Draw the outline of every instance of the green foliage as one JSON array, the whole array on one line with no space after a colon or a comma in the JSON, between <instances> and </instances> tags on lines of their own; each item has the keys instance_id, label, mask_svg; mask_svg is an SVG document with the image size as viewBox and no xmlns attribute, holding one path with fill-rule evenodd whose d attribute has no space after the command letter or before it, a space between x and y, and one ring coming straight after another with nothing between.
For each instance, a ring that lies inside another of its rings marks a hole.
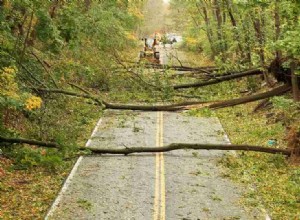
<instances>
[{"instance_id":1,"label":"green foliage","mask_svg":"<svg viewBox=\"0 0 300 220\"><path fill-rule=\"evenodd\" d=\"M14 159L14 164L13 169L27 169L32 168L38 166L46 168L49 170L54 170L60 166L61 166L63 161L61 156L57 150L36 149L26 148L28 147L25 147L21 148L16 148L11 151L3 149L3 153Z\"/></svg>"},{"instance_id":2,"label":"green foliage","mask_svg":"<svg viewBox=\"0 0 300 220\"><path fill-rule=\"evenodd\" d=\"M288 57L293 56L299 60L299 47L300 43L299 32L299 2L287 0L272 1L266 0L247 1L241 0L228 0L221 3L221 1L215 1L209 2L201 0L195 2L191 1L173 0L172 7L181 14L175 16L180 16L181 20L188 20L185 24L185 46L189 49L207 54L214 58L218 66L230 68L256 66L262 65L263 63L267 64L273 60L276 51L280 50L283 56ZM278 13L279 23L279 30L276 29L275 13Z\"/></svg>"},{"instance_id":3,"label":"green foliage","mask_svg":"<svg viewBox=\"0 0 300 220\"><path fill-rule=\"evenodd\" d=\"M99 109L95 106L86 105L86 100L65 98L44 94L35 94L35 91L27 88L36 87L58 88L71 90L75 88L65 86L69 82L73 82L82 86L92 88L96 91L108 91L111 86L110 75L116 63L112 62L113 54L129 49L135 45L135 36L132 34L140 20L139 9L142 3L135 1L131 2L125 1L92 1L88 8L84 2L72 1L41 1L17 0L1 2L0 25L0 93L1 133L47 141L54 141L65 147L59 151L50 151L45 155L41 155L39 150L28 148L13 147L5 154L15 158L15 164L21 168L31 168L35 166L40 166L52 168L61 166L63 157L73 157L79 144L83 145L82 140L86 139L89 133L84 129L94 125L94 120L100 116ZM21 123L11 120L7 120L11 117L16 117Z\"/></svg>"},{"instance_id":4,"label":"green foliage","mask_svg":"<svg viewBox=\"0 0 300 220\"><path fill-rule=\"evenodd\" d=\"M292 108L296 108L298 104L294 102L293 101L292 99L288 99L284 97L280 96L278 97L274 97L272 98L272 102L275 108L277 108L282 110L286 110Z\"/></svg>"},{"instance_id":5,"label":"green foliage","mask_svg":"<svg viewBox=\"0 0 300 220\"><path fill-rule=\"evenodd\" d=\"M279 41L277 45L278 45L279 48L284 50L285 51L291 56L296 57L294 58L300 59L300 35L299 37L300 29L300 24L298 23L294 30L288 30L284 35L283 39Z\"/></svg>"},{"instance_id":6,"label":"green foliage","mask_svg":"<svg viewBox=\"0 0 300 220\"><path fill-rule=\"evenodd\" d=\"M211 109L207 108L201 108L200 110L196 109L193 109L187 112L189 113L186 113L190 116L205 117L215 117L215 114Z\"/></svg>"}]
</instances>

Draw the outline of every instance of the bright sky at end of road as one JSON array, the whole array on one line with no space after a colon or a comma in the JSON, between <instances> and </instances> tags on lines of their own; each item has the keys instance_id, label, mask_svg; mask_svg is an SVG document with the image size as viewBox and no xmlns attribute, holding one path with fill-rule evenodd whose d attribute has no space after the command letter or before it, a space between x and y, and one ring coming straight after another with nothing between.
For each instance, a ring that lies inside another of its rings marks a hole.
<instances>
[{"instance_id":1,"label":"bright sky at end of road","mask_svg":"<svg viewBox=\"0 0 300 220\"><path fill-rule=\"evenodd\" d=\"M164 3L168 4L170 1L171 0L163 0Z\"/></svg>"}]
</instances>

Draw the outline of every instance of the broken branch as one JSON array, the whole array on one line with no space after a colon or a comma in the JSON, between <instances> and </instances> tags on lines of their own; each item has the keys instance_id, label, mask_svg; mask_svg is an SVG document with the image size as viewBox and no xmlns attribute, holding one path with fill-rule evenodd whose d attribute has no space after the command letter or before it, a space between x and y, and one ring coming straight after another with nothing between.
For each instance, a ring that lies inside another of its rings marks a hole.
<instances>
[{"instance_id":1,"label":"broken branch","mask_svg":"<svg viewBox=\"0 0 300 220\"><path fill-rule=\"evenodd\" d=\"M209 105L209 108L214 109L222 108L227 107L234 106L238 105L255 101L268 98L275 96L281 95L291 90L291 86L287 84L280 86L270 91L265 92L240 98L230 100L219 102Z\"/></svg>"},{"instance_id":2,"label":"broken branch","mask_svg":"<svg viewBox=\"0 0 300 220\"><path fill-rule=\"evenodd\" d=\"M178 143L174 143L169 145L161 147L135 147L131 148L113 149L81 148L84 149L88 149L92 151L93 153L102 154L122 154L126 155L134 153L151 153L166 152L183 149L204 150L236 150L251 151L268 153L273 154L281 154L285 155L290 156L292 152L293 151L288 149L268 148L260 146L242 145L220 144L196 144Z\"/></svg>"},{"instance_id":3,"label":"broken branch","mask_svg":"<svg viewBox=\"0 0 300 220\"><path fill-rule=\"evenodd\" d=\"M217 77L215 79L203 82L189 83L187 84L175 85L172 87L176 90L179 89L188 88L201 87L209 85L217 84L218 83L235 79L240 78L247 76L259 75L262 74L262 71L257 69L253 69L255 70L250 70L234 74Z\"/></svg>"}]
</instances>

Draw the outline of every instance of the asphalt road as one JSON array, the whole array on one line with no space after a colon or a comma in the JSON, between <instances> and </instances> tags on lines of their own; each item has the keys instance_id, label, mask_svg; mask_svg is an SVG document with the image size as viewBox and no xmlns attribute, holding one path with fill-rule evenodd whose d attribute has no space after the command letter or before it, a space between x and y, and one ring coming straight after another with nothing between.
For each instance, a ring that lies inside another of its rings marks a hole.
<instances>
[{"instance_id":1,"label":"asphalt road","mask_svg":"<svg viewBox=\"0 0 300 220\"><path fill-rule=\"evenodd\" d=\"M219 159L223 156L224 152L203 150L199 151L189 150L180 150L161 154L136 154L128 156L116 155L90 156L81 157L77 163L45 219L77 219L146 220L150 219L159 220L193 220L199 219L203 220L255 219L265 219L256 211L246 212L238 202L243 191L241 188L222 176L222 169L218 164ZM177 113L116 111L108 111L99 123L88 144L90 147L101 148L146 147L160 146L176 142L197 143L228 143L228 139L217 118L200 118L190 117Z\"/></svg>"}]
</instances>

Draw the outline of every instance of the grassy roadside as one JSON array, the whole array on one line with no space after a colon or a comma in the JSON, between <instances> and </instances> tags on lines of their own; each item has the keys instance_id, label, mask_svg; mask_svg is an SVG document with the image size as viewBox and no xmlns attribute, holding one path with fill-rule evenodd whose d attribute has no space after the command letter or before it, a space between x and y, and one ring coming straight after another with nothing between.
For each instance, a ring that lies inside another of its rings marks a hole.
<instances>
[{"instance_id":1,"label":"grassy roadside","mask_svg":"<svg viewBox=\"0 0 300 220\"><path fill-rule=\"evenodd\" d=\"M246 190L242 203L247 207L255 207L268 212L272 219L277 220L300 219L300 167L283 156L249 152L238 152L237 156L227 156L222 159L221 164L225 168L224 175L241 184ZM289 134L293 127L299 129L300 120L299 115L300 115L299 106L293 106L288 97L284 98L283 97L272 99L273 104L267 108L255 113L252 112L258 102L250 103L234 107L226 108L214 111L208 109L196 110L191 110L190 113L199 116L217 116L221 121L232 143L237 144L244 144L259 145L267 147L272 145L272 147L285 148L290 140ZM247 81L241 80L237 82L229 82L197 90L199 93L206 94L206 97L217 99L228 99L233 97L242 96L238 93L247 86Z\"/></svg>"},{"instance_id":2,"label":"grassy roadside","mask_svg":"<svg viewBox=\"0 0 300 220\"><path fill-rule=\"evenodd\" d=\"M249 206L265 208L273 219L300 219L300 167L295 165L280 155L272 155L260 153L239 153L237 157L232 156L228 156L223 159L222 163L227 169L226 175L238 182L243 184L247 190L245 195L244 204ZM225 110L221 110L217 112L218 117L220 118L230 138L232 143L239 144L243 144L250 143L256 145L268 146L267 142L272 139L277 141L277 147L287 147L287 142L285 132L285 128L280 122L274 123L269 123L265 116L266 112L262 112L255 114L251 113L252 107L256 104L249 104L244 106Z\"/></svg>"}]
</instances>

